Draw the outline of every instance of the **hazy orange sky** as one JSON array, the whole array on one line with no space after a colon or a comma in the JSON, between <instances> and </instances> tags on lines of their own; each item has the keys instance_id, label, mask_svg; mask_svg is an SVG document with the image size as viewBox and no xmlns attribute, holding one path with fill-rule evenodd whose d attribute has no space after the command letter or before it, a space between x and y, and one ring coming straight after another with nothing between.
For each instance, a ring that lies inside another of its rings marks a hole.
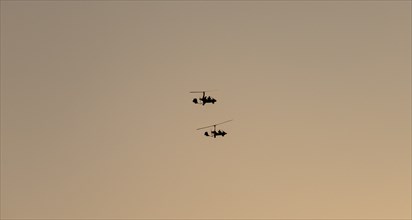
<instances>
[{"instance_id":1,"label":"hazy orange sky","mask_svg":"<svg viewBox=\"0 0 412 220\"><path fill-rule=\"evenodd\" d=\"M357 219L411 219L411 1L69 1L1 1L1 218L57 219L62 218L176 218ZM229 134L223 138L206 138L198 128L230 119L235 120L220 127ZM194 105L189 91L216 89L211 95L219 101L213 105Z\"/></svg>"}]
</instances>

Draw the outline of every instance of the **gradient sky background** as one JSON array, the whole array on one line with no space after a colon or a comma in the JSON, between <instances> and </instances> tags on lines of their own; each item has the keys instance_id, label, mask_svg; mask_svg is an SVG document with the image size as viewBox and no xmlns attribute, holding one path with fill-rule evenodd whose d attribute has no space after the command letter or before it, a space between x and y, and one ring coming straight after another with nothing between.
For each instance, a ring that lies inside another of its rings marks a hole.
<instances>
[{"instance_id":1,"label":"gradient sky background","mask_svg":"<svg viewBox=\"0 0 412 220\"><path fill-rule=\"evenodd\" d=\"M411 1L406 1L262 1L258 2L240 1L209 2L201 1L121 1L1 1L1 218L8 218L333 218L411 219ZM225 138L205 138L197 128L231 119L235 120L219 128L229 132ZM210 94L218 100L216 104L203 107L192 103L193 94L188 91L218 89Z\"/></svg>"}]
</instances>

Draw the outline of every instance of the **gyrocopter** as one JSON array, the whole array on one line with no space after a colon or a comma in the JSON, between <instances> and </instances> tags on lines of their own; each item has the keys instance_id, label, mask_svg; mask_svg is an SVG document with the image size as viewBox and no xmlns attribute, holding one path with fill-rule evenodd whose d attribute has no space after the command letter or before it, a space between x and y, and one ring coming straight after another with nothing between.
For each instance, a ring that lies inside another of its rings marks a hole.
<instances>
[{"instance_id":1,"label":"gyrocopter","mask_svg":"<svg viewBox=\"0 0 412 220\"><path fill-rule=\"evenodd\" d=\"M189 93L203 93L203 96L198 98L199 99L195 98L193 99L193 103L196 104L200 104L204 106L206 103L210 103L214 104L217 100L214 98L210 96L206 96L205 93L207 92L211 92L209 91L193 91Z\"/></svg>"},{"instance_id":2,"label":"gyrocopter","mask_svg":"<svg viewBox=\"0 0 412 220\"><path fill-rule=\"evenodd\" d=\"M204 134L205 136L210 137L217 138L215 137L220 136L224 137L227 133L225 131L221 130L216 131L216 126L219 125L232 121L234 120L229 120L227 121L226 121L216 124L204 127L198 128L197 130L205 129L210 127L214 127L213 128L210 132L210 134L206 131Z\"/></svg>"}]
</instances>

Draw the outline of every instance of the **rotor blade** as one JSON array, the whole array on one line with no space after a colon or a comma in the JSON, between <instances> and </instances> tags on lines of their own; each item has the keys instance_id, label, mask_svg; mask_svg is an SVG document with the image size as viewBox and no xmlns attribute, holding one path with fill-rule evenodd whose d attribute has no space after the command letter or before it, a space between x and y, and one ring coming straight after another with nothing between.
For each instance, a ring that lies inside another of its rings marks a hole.
<instances>
[{"instance_id":1,"label":"rotor blade","mask_svg":"<svg viewBox=\"0 0 412 220\"><path fill-rule=\"evenodd\" d=\"M232 121L233 121L233 119L231 120L225 121L220 123L209 126L204 127L196 129L198 130L207 128L222 124Z\"/></svg>"},{"instance_id":2,"label":"rotor blade","mask_svg":"<svg viewBox=\"0 0 412 220\"><path fill-rule=\"evenodd\" d=\"M232 119L233 120L228 120L214 125L218 125L223 124L234 120Z\"/></svg>"},{"instance_id":3,"label":"rotor blade","mask_svg":"<svg viewBox=\"0 0 412 220\"><path fill-rule=\"evenodd\" d=\"M206 128L213 127L215 125L210 125L212 126L208 126L196 129L197 130L205 129Z\"/></svg>"},{"instance_id":4,"label":"rotor blade","mask_svg":"<svg viewBox=\"0 0 412 220\"><path fill-rule=\"evenodd\" d=\"M189 93L198 93L209 92L218 91L216 90L208 90L206 91L192 91Z\"/></svg>"}]
</instances>

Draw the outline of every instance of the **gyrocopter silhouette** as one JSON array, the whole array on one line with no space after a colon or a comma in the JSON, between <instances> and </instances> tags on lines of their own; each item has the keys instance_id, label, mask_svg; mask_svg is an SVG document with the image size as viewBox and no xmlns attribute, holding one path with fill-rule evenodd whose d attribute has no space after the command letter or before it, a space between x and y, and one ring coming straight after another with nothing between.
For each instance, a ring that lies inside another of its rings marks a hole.
<instances>
[{"instance_id":1,"label":"gyrocopter silhouette","mask_svg":"<svg viewBox=\"0 0 412 220\"><path fill-rule=\"evenodd\" d=\"M216 124L213 125L200 128L196 129L198 130L205 129L211 127L213 127L213 130L210 131L210 135L207 131L204 133L205 136L210 137L217 138L215 137L220 136L224 137L227 133L225 131L221 130L216 131L216 126L222 124L232 121L234 120L229 120L227 121L226 121Z\"/></svg>"},{"instance_id":2,"label":"gyrocopter silhouette","mask_svg":"<svg viewBox=\"0 0 412 220\"><path fill-rule=\"evenodd\" d=\"M213 104L217 101L216 99L211 97L212 96L206 96L205 93L207 92L211 92L209 91L193 91L189 93L203 93L203 96L198 98L199 99L195 98L193 99L193 103L196 104L202 104L203 106L207 103L211 103Z\"/></svg>"}]
</instances>

